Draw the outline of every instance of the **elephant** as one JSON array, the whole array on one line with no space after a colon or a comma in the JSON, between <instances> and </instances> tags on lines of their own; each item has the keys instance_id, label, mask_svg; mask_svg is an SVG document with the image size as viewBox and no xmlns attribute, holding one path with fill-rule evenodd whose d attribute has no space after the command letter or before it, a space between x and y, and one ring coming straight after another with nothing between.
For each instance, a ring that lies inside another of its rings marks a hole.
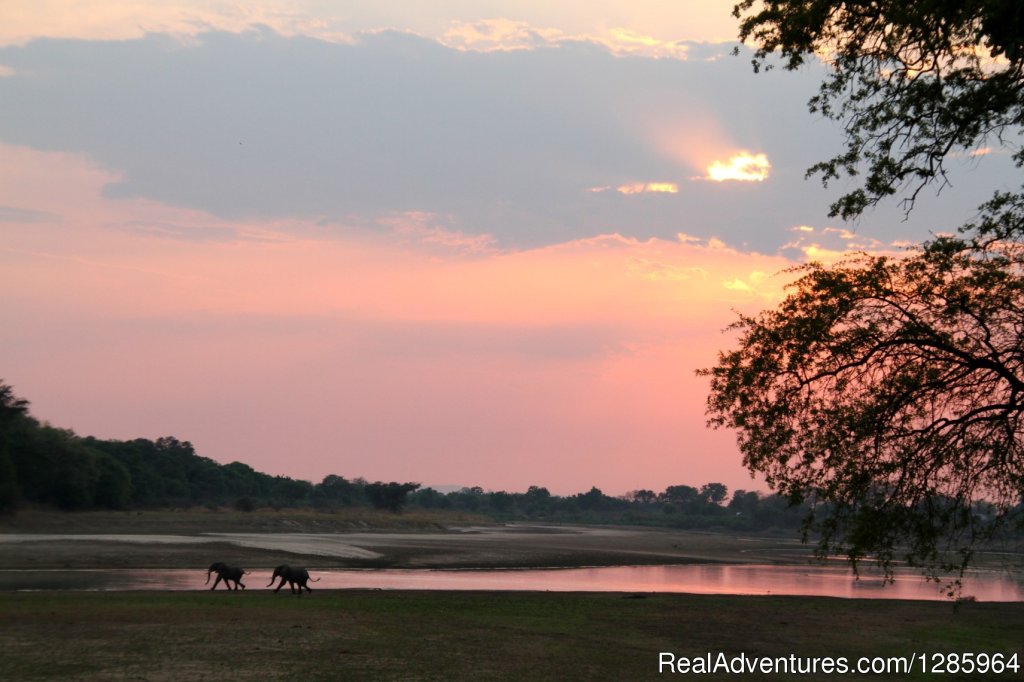
<instances>
[{"instance_id":1,"label":"elephant","mask_svg":"<svg viewBox=\"0 0 1024 682\"><path fill-rule=\"evenodd\" d=\"M232 590L237 590L240 586L243 590L246 587L241 581L242 576L248 572L239 567L229 565L222 562L214 562L209 568L206 584L208 584L212 574L216 573L217 577L213 585L210 589L214 590L222 579L227 589ZM231 582L235 582L235 587L231 588Z\"/></svg>"},{"instance_id":2,"label":"elephant","mask_svg":"<svg viewBox=\"0 0 1024 682\"><path fill-rule=\"evenodd\" d=\"M282 565L275 568L270 582L267 587L272 586L275 580L279 577L281 578L280 582L274 591L276 594L287 581L292 592L295 595L297 585L297 593L301 596L303 588L311 594L312 590L306 582L311 580L308 572L305 568ZM316 578L311 582L318 582L321 578Z\"/></svg>"}]
</instances>

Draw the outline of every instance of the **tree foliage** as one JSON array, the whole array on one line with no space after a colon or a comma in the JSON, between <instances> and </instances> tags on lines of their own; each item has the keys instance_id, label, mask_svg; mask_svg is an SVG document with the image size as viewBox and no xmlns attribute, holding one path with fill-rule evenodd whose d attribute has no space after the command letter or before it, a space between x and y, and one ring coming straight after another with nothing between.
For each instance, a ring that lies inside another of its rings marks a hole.
<instances>
[{"instance_id":1,"label":"tree foliage","mask_svg":"<svg viewBox=\"0 0 1024 682\"><path fill-rule=\"evenodd\" d=\"M647 489L635 490L620 496L610 496L597 488L571 495L554 495L544 487L532 486L525 492L488 491L476 486L443 493L428 487L419 489L408 495L408 508L439 509L485 516L501 521L526 520L564 523L621 524L670 527L684 529L743 532L795 530L808 510L802 505L792 506L778 494L764 495L755 492L737 491L728 506L721 503L727 495L726 485L711 481L703 486L671 485L659 494Z\"/></svg>"},{"instance_id":2,"label":"tree foliage","mask_svg":"<svg viewBox=\"0 0 1024 682\"><path fill-rule=\"evenodd\" d=\"M0 512L10 511L16 508L19 494L12 451L31 424L28 414L28 402L15 396L12 387L0 381Z\"/></svg>"},{"instance_id":3,"label":"tree foliage","mask_svg":"<svg viewBox=\"0 0 1024 682\"><path fill-rule=\"evenodd\" d=\"M385 509L393 513L398 513L406 504L408 495L420 487L420 483L374 482L365 485L365 493L367 498L373 506L379 509Z\"/></svg>"},{"instance_id":4,"label":"tree foliage","mask_svg":"<svg viewBox=\"0 0 1024 682\"><path fill-rule=\"evenodd\" d=\"M1024 486L1020 417L1024 379L1024 193L996 192L974 223L964 226L957 237L936 237L902 258L856 256L830 267L812 263L796 270L799 277L778 309L738 320L738 348L721 354L716 367L701 371L712 378L708 409L710 424L735 428L746 465L793 501L810 501L806 530L818 533L820 552L844 551L855 560L872 554L888 568L898 557L927 566L933 574L967 567L979 542L1020 522ZM847 144L841 153L810 168L825 181L865 173L861 182L832 205L832 215L850 219L889 196L900 196L907 212L928 184L947 185L947 159L991 142L1010 150L1017 167L1024 166L1024 148L1014 145L1024 123L1024 4L1019 0L846 0L741 0L734 8L742 40L755 47L754 69L771 68L779 58L786 69L798 69L810 59L823 59L830 68L809 108L842 124Z\"/></svg>"},{"instance_id":5,"label":"tree foliage","mask_svg":"<svg viewBox=\"0 0 1024 682\"><path fill-rule=\"evenodd\" d=\"M937 238L906 258L857 256L831 267L813 263L796 269L801 274L780 306L754 317L743 317L733 326L741 333L737 349L720 354L717 367L701 371L712 379L708 407L711 425L736 429L745 464L791 500L824 503L807 527L819 533L821 553L844 552L854 559L874 555L888 567L897 558L924 565L937 572L965 568L977 543L1011 523L1020 523L1024 486L1024 245L1011 237L1020 227L1001 201L990 202L983 220L964 231L975 236Z\"/></svg>"},{"instance_id":6,"label":"tree foliage","mask_svg":"<svg viewBox=\"0 0 1024 682\"><path fill-rule=\"evenodd\" d=\"M1018 0L931 0L923 3L898 0L742 0L733 9L740 21L740 38L755 47L754 68L770 67L777 56L788 70L799 68L809 58L824 58L832 69L810 104L811 110L843 123L847 144L844 152L811 168L810 173L820 173L824 181L866 170L863 184L833 203L832 215L853 218L885 197L901 192L908 211L921 189L934 180L946 184L946 158L952 153L1018 133L1024 117L1024 4ZM1024 148L1013 154L1018 167L1024 163Z\"/></svg>"}]
</instances>

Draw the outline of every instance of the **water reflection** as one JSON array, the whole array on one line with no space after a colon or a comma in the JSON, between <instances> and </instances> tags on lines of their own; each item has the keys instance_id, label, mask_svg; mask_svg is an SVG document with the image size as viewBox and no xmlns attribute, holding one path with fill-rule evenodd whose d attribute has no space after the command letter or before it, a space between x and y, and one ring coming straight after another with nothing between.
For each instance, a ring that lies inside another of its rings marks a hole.
<instances>
[{"instance_id":1,"label":"water reflection","mask_svg":"<svg viewBox=\"0 0 1024 682\"><path fill-rule=\"evenodd\" d=\"M888 585L879 574L864 573L858 581L846 567L829 566L725 565L672 565L555 569L501 570L315 570L311 573L322 580L313 589L396 589L660 592L753 595L796 595L865 598L933 600L946 598L941 586L926 581L917 573L897 573L894 583ZM0 590L205 590L206 570L55 570L51 571L0 571ZM978 572L967 575L962 593L983 601L1024 601L1024 588L1007 572ZM256 571L245 578L251 589L263 589L269 580L269 571Z\"/></svg>"}]
</instances>

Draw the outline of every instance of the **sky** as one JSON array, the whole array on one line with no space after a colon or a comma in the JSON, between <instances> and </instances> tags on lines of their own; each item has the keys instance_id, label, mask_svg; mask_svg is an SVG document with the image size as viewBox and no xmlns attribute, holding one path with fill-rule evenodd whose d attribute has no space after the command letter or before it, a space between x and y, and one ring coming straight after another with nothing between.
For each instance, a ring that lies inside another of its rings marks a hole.
<instances>
[{"instance_id":1,"label":"sky","mask_svg":"<svg viewBox=\"0 0 1024 682\"><path fill-rule=\"evenodd\" d=\"M794 265L857 250L892 252L967 221L1011 166L1005 156L982 147L952 163L951 186L925 192L909 218L895 205L880 206L851 225L828 218L828 205L850 185L844 180L826 188L805 169L841 150L842 130L806 110L826 67L754 74L727 2L440 1L415 4L396 0L265 2L42 0L0 5L0 375L43 421L102 439L178 437L213 459L316 482L328 474L519 492L535 484L566 495L597 487L609 494L719 481L732 489L765 489L743 467L733 434L705 427L706 380L695 376L735 340L725 328L737 317L778 304Z\"/></svg>"}]
</instances>

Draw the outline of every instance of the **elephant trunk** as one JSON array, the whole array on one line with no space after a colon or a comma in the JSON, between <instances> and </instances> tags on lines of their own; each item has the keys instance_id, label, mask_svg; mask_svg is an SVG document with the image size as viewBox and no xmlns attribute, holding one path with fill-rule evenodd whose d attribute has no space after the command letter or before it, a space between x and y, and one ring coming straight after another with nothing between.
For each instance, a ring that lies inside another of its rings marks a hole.
<instances>
[{"instance_id":1,"label":"elephant trunk","mask_svg":"<svg viewBox=\"0 0 1024 682\"><path fill-rule=\"evenodd\" d=\"M205 584L209 584L210 578L212 574L212 570L210 570L209 572L208 570L208 575L207 580Z\"/></svg>"}]
</instances>

